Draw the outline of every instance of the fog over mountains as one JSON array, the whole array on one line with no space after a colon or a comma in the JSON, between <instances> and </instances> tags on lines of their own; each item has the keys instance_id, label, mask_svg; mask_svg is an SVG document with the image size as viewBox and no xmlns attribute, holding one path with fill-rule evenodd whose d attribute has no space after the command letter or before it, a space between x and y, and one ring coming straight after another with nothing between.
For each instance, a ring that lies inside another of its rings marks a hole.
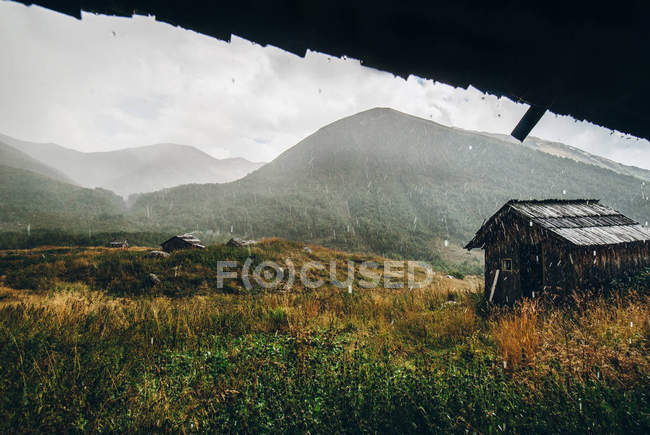
<instances>
[{"instance_id":1,"label":"fog over mountains","mask_svg":"<svg viewBox=\"0 0 650 435\"><path fill-rule=\"evenodd\" d=\"M69 183L74 183L74 181L72 180L63 173L47 165L42 163L38 160L33 158L21 151L8 145L4 142L0 141L0 165L17 169L21 169L25 170L48 177L52 179Z\"/></svg>"},{"instance_id":2,"label":"fog over mountains","mask_svg":"<svg viewBox=\"0 0 650 435\"><path fill-rule=\"evenodd\" d=\"M20 151L32 159L51 168L50 171L62 174L70 181L81 186L105 188L125 197L135 193L150 192L164 188L193 183L221 183L236 180L264 165L241 158L216 159L194 147L175 144L160 144L107 152L97 152L85 153L66 148L57 144L28 142L19 140L0 134L0 143ZM46 175L43 171L34 171Z\"/></svg>"},{"instance_id":3,"label":"fog over mountains","mask_svg":"<svg viewBox=\"0 0 650 435\"><path fill-rule=\"evenodd\" d=\"M350 249L368 250L389 255L441 260L446 256L457 259L458 248L470 238L483 221L508 200L514 198L600 198L605 203L642 222L650 219L650 206L644 180L606 168L552 155L509 140L449 127L389 109L377 108L345 118L323 127L258 170L238 181L221 185L182 186L139 196L130 212L153 229L197 228L255 237L274 235Z\"/></svg>"},{"instance_id":4,"label":"fog over mountains","mask_svg":"<svg viewBox=\"0 0 650 435\"><path fill-rule=\"evenodd\" d=\"M595 165L625 175L629 175L650 181L650 170L622 164L606 158L589 153L581 149L561 143L545 140L532 136L528 136L522 144L532 149L550 154L555 156L568 158L580 162ZM513 143L519 143L516 139L509 135L505 135L486 133L481 133L483 134L494 137Z\"/></svg>"},{"instance_id":5,"label":"fog over mountains","mask_svg":"<svg viewBox=\"0 0 650 435\"><path fill-rule=\"evenodd\" d=\"M650 171L623 165L561 144L530 138L523 144L504 136L461 130L385 108L376 108L348 117L321 128L261 168L241 159L216 160L188 146L160 145L106 153L81 153L52 145L11 142L15 149L0 148L14 163L12 170L0 168L3 182L0 192L4 204L0 222L1 231L22 231L28 222L35 228L55 228L159 232L168 233L194 231L207 240L221 240L234 236L251 237L277 236L338 247L469 266L475 261L460 249L482 223L508 199L595 198L644 224L650 217L650 203L646 185ZM252 171L239 180L220 184L186 184L132 196L127 204L107 190L78 188L65 182L64 176L84 185L100 185L122 194L153 189L166 183L208 182L210 177L232 177ZM46 188L43 180L59 179ZM89 211L75 213L70 210L84 210L84 201ZM36 202L29 198L47 198Z\"/></svg>"}]
</instances>

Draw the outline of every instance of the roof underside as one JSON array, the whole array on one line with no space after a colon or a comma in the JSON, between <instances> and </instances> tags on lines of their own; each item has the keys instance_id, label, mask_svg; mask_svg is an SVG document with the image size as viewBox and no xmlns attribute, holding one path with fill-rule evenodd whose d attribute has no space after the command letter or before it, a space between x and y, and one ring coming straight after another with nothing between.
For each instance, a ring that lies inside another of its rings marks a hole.
<instances>
[{"instance_id":1,"label":"roof underside","mask_svg":"<svg viewBox=\"0 0 650 435\"><path fill-rule=\"evenodd\" d=\"M599 204L597 200L557 200L535 201L518 201L512 200L503 207L481 227L472 241L467 245L468 249L482 247L491 232L495 231L495 217L512 212L516 213L527 220L533 225L540 227L563 240L578 246L594 246L646 241L650 240L650 231L633 220L606 206Z\"/></svg>"},{"instance_id":2,"label":"roof underside","mask_svg":"<svg viewBox=\"0 0 650 435\"><path fill-rule=\"evenodd\" d=\"M406 77L411 74L461 87L472 85L487 93L519 100L637 136L650 138L650 113L646 107L650 97L650 62L646 52L650 42L647 21L650 11L650 2L621 3L600 7L597 3L567 2L487 2L483 4L466 0L435 2L372 0L341 2L312 0L270 1L240 0L236 2L199 1L187 3L168 0L153 2L149 0L81 0L77 1L23 0L27 4L34 3L77 17L82 9L91 12L129 16L133 14L155 15L157 20L177 25L225 40L234 34L263 45L271 44L302 56L309 49L335 56L348 56L360 60L366 65Z\"/></svg>"}]
</instances>

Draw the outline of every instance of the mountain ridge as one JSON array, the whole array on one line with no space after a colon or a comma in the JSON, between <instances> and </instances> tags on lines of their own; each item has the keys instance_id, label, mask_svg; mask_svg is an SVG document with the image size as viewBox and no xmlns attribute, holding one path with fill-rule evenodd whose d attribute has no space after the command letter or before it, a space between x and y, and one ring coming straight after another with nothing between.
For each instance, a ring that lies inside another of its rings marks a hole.
<instances>
[{"instance_id":1,"label":"mountain ridge","mask_svg":"<svg viewBox=\"0 0 650 435\"><path fill-rule=\"evenodd\" d=\"M323 127L256 171L237 181L220 185L182 186L137 196L131 211L157 229L197 228L247 237L277 236L349 249L367 250L390 256L404 256L441 261L446 257L463 258L456 249L469 239L484 220L509 199L594 197L642 222L650 219L650 208L641 179L597 166L559 157L494 137L446 126L389 109L378 108L344 118Z\"/></svg>"},{"instance_id":2,"label":"mountain ridge","mask_svg":"<svg viewBox=\"0 0 650 435\"><path fill-rule=\"evenodd\" d=\"M77 191L75 186L58 186L59 197L77 201L82 195L91 195L96 205L94 214L76 217L56 202L47 206L66 217L64 225L75 217L78 227L85 227L88 220L96 230L125 229L169 234L192 231L206 241L221 241L234 236L249 238L276 236L350 250L372 252L396 258L416 258L444 265L452 264L476 272L480 266L479 258L461 249L485 219L510 199L595 198L642 223L650 220L650 202L642 179L603 167L554 155L502 138L446 126L386 108L376 108L340 119L319 129L279 155L276 159L238 180L219 184L187 184L130 196L129 207L102 191ZM61 220L23 199L49 193L38 188L41 178L22 176L22 183L29 186L28 196L18 183L12 192L8 182L4 192L5 200L18 202L20 222L38 222L42 227L61 225ZM11 225L11 219L5 219L5 229Z\"/></svg>"},{"instance_id":3,"label":"mountain ridge","mask_svg":"<svg viewBox=\"0 0 650 435\"><path fill-rule=\"evenodd\" d=\"M28 170L32 172L46 176L55 180L74 184L73 180L72 180L60 171L33 158L27 154L9 145L2 141L2 137L0 137L0 164L14 168Z\"/></svg>"},{"instance_id":4,"label":"mountain ridge","mask_svg":"<svg viewBox=\"0 0 650 435\"><path fill-rule=\"evenodd\" d=\"M0 140L32 158L48 165L64 175L76 184L91 188L96 187L106 188L126 197L132 194L153 191L182 184L226 182L240 178L263 165L259 162L252 162L240 157L217 159L192 146L169 143L163 143L110 151L104 151L84 153L51 143L40 143L23 141L0 134Z\"/></svg>"},{"instance_id":5,"label":"mountain ridge","mask_svg":"<svg viewBox=\"0 0 650 435\"><path fill-rule=\"evenodd\" d=\"M650 170L631 165L623 164L607 158L593 154L573 146L559 142L546 140L533 136L528 136L523 142L519 142L510 135L497 134L484 132L480 133L507 141L519 143L527 147L559 157L569 158L576 161L606 168L624 175L630 175L646 181L650 181Z\"/></svg>"}]
</instances>

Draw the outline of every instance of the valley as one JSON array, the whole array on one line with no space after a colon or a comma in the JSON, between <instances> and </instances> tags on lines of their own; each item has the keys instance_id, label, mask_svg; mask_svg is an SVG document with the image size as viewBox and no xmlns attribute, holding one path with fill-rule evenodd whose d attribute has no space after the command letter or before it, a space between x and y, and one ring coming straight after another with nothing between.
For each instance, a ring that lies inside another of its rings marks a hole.
<instances>
[{"instance_id":1,"label":"valley","mask_svg":"<svg viewBox=\"0 0 650 435\"><path fill-rule=\"evenodd\" d=\"M246 238L279 237L341 249L365 251L397 258L426 260L443 267L478 273L482 266L480 258L461 249L481 223L510 198L594 198L642 223L650 221L650 201L642 169L632 171L619 166L605 165L604 160L559 157L556 143L554 153L544 152L539 140L531 139L539 150L501 137L451 128L386 108L376 108L342 119L320 129L283 153L271 162L238 180L226 183L188 184L131 196L127 204L117 197L106 203L108 191L58 186L56 203L46 209L28 199L54 195L40 182L3 183L5 206L0 223L9 247L33 246L26 234L27 225L35 232L62 231L79 234L109 233L124 237L131 233L171 234L191 231L208 243L222 242L234 236ZM97 206L84 206L84 213L72 212L80 192ZM169 165L151 163L154 172L165 175ZM56 204L65 204L66 210L56 208Z\"/></svg>"}]
</instances>

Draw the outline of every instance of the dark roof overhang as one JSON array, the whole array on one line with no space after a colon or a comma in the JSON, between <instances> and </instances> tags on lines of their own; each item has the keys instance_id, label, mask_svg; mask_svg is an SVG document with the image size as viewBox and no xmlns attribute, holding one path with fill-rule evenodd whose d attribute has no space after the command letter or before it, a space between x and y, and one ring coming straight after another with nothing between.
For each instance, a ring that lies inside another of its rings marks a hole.
<instances>
[{"instance_id":1,"label":"dark roof overhang","mask_svg":"<svg viewBox=\"0 0 650 435\"><path fill-rule=\"evenodd\" d=\"M127 16L134 14L155 15L158 20L226 40L233 34L263 45L270 44L302 56L309 49L335 56L347 56L361 60L365 65L405 76L412 74L460 87L472 85L485 92L534 105L537 111L546 109L644 138L650 138L650 114L646 106L650 97L650 59L647 55L650 39L646 20L650 13L650 3L641 1L600 5L593 2L473 2L466 0L435 2L374 0L344 1L295 0L291 1L266 1L242 0L225 2L205 1L183 2L168 0L81 0L75 1L37 0L22 2L28 4L34 3L80 18L80 11ZM541 115L532 112L528 122ZM523 125L521 135L530 127Z\"/></svg>"}]
</instances>

